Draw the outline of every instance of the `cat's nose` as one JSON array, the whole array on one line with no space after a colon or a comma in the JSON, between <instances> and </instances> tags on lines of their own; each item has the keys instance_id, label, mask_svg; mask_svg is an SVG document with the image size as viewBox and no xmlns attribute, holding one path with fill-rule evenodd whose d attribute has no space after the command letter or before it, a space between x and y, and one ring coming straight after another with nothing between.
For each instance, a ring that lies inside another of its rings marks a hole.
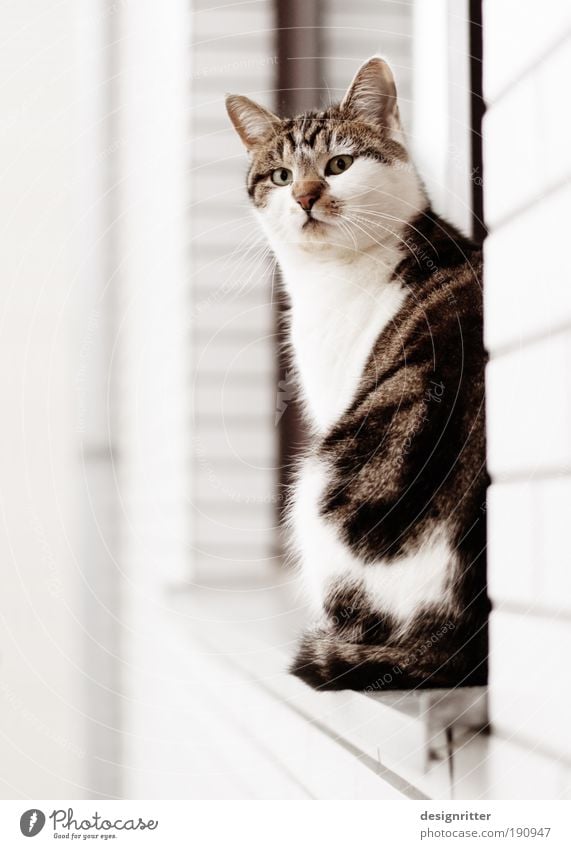
<instances>
[{"instance_id":1,"label":"cat's nose","mask_svg":"<svg viewBox=\"0 0 571 849\"><path fill-rule=\"evenodd\" d=\"M299 187L298 191L294 191L294 198L304 211L310 211L315 203L320 197L322 193L322 187L320 183L316 183L308 184L306 183Z\"/></svg>"},{"instance_id":2,"label":"cat's nose","mask_svg":"<svg viewBox=\"0 0 571 849\"><path fill-rule=\"evenodd\" d=\"M304 211L310 211L314 204L319 197L315 194L307 194L300 196L296 197L297 203L301 206Z\"/></svg>"}]
</instances>

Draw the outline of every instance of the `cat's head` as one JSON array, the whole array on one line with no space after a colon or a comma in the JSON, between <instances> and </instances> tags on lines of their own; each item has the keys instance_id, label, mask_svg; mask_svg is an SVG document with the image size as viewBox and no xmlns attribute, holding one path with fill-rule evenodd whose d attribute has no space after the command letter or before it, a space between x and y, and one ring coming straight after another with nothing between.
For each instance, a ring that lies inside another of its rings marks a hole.
<instances>
[{"instance_id":1,"label":"cat's head","mask_svg":"<svg viewBox=\"0 0 571 849\"><path fill-rule=\"evenodd\" d=\"M424 193L405 146L399 116L395 81L388 64L379 57L373 57L360 68L340 104L321 111L283 119L246 97L230 95L226 102L231 121L250 155L247 183L248 194L274 247L295 245L308 251L328 247L362 251L398 235L426 204Z\"/></svg>"}]
</instances>

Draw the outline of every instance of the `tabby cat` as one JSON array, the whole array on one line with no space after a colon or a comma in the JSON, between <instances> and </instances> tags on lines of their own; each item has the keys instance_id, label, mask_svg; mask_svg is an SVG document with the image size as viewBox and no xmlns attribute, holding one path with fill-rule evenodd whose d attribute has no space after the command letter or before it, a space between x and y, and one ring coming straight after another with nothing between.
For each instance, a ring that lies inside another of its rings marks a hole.
<instances>
[{"instance_id":1,"label":"tabby cat","mask_svg":"<svg viewBox=\"0 0 571 849\"><path fill-rule=\"evenodd\" d=\"M422 183L408 155L400 120L393 75L386 61L374 56L360 68L340 104L284 120L244 96L228 96L227 111L250 156L246 189L280 266L291 305L289 330L295 364L312 433L311 445L301 464L290 510L292 542L315 613L315 622L303 636L291 671L316 689L384 689L473 685L486 682L488 601L485 578L485 516L486 494L481 250L433 212Z\"/></svg>"}]
</instances>

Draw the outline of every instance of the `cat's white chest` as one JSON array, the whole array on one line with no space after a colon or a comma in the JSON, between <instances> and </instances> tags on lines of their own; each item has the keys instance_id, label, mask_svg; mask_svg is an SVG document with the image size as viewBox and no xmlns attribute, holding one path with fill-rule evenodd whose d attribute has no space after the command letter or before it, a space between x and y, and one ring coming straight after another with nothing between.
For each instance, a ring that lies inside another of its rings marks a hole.
<instances>
[{"instance_id":1,"label":"cat's white chest","mask_svg":"<svg viewBox=\"0 0 571 849\"><path fill-rule=\"evenodd\" d=\"M340 265L321 261L298 266L286 266L286 281L292 299L291 338L294 356L307 409L318 431L324 432L331 427L348 407L354 397L366 363L378 336L399 310L407 294L400 284L391 280L393 266L381 264L367 257Z\"/></svg>"}]
</instances>

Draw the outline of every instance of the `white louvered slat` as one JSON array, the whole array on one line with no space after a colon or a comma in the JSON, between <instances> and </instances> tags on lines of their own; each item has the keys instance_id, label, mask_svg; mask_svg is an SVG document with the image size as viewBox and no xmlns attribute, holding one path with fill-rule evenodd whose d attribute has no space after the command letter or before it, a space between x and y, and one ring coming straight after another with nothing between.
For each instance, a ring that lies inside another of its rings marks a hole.
<instances>
[{"instance_id":1,"label":"white louvered slat","mask_svg":"<svg viewBox=\"0 0 571 849\"><path fill-rule=\"evenodd\" d=\"M237 575L262 569L272 558L275 538L275 497L276 433L274 425L275 390L274 367L275 350L271 279L265 245L252 216L244 185L247 162L245 152L226 115L223 99L228 91L247 94L272 106L275 69L274 40L274 6L271 0L242 3L234 8L225 3L193 1L191 182L193 202L190 212L193 367L193 544L196 580L210 580L219 575Z\"/></svg>"},{"instance_id":2,"label":"white louvered slat","mask_svg":"<svg viewBox=\"0 0 571 849\"><path fill-rule=\"evenodd\" d=\"M359 65L373 54L380 54L389 60L397 78L401 113L405 124L409 124L411 92L411 14L411 5L407 3L396 3L389 0L355 0L349 5L338 0L328 0L325 4L323 37L324 43L324 75L333 100L341 98Z\"/></svg>"}]
</instances>

